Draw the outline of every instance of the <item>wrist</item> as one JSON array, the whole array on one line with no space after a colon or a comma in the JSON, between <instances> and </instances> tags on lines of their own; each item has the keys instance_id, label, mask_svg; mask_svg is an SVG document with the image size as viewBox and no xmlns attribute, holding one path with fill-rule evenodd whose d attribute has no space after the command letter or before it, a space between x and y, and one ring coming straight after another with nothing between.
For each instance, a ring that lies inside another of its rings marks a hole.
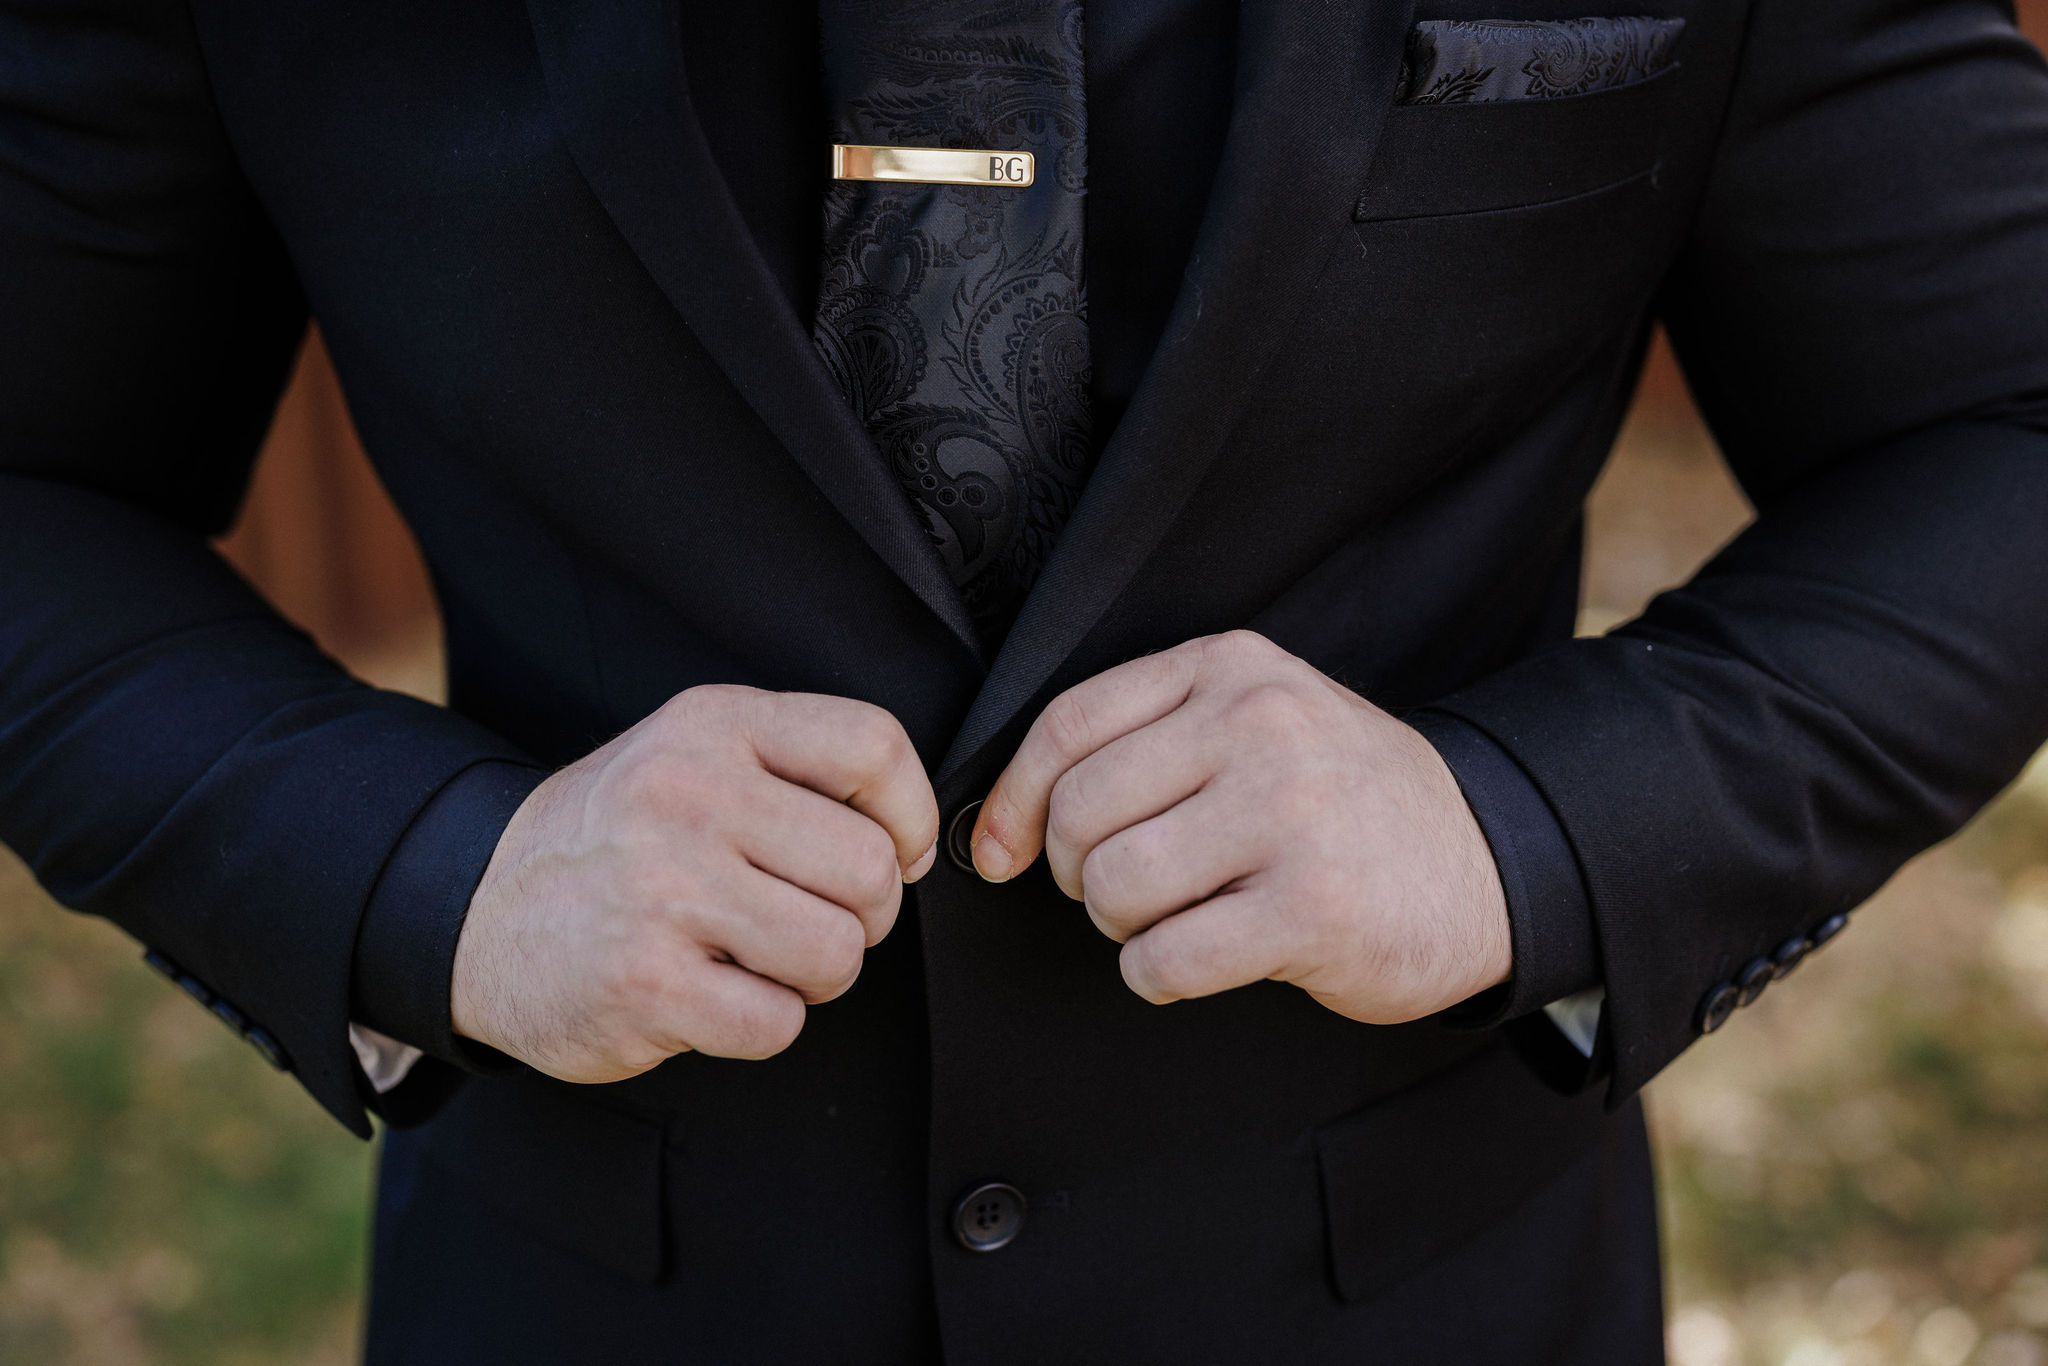
<instances>
[{"instance_id":1,"label":"wrist","mask_svg":"<svg viewBox=\"0 0 2048 1366\"><path fill-rule=\"evenodd\" d=\"M1465 971L1447 1007L1509 982L1513 974L1514 960L1509 904L1496 861L1477 820L1453 784L1451 798L1457 802L1458 841L1465 875L1458 882L1464 888L1456 910L1462 930L1461 941L1469 950Z\"/></svg>"},{"instance_id":2,"label":"wrist","mask_svg":"<svg viewBox=\"0 0 2048 1366\"><path fill-rule=\"evenodd\" d=\"M1574 852L1555 811L1530 775L1508 749L1476 725L1445 712L1422 711L1407 718L1448 764L1490 850L1497 885L1504 893L1510 971L1504 989L1487 992L1459 1021L1474 1027L1492 1027L1589 988L1600 981L1598 950L1590 906Z\"/></svg>"},{"instance_id":3,"label":"wrist","mask_svg":"<svg viewBox=\"0 0 2048 1366\"><path fill-rule=\"evenodd\" d=\"M1509 900L1495 852L1480 821L1446 758L1424 733L1405 726L1432 807L1440 814L1437 839L1442 855L1438 885L1447 893L1440 911L1450 928L1451 944L1445 959L1453 965L1434 1008L1445 1009L1509 982L1513 974L1514 957Z\"/></svg>"}]
</instances>

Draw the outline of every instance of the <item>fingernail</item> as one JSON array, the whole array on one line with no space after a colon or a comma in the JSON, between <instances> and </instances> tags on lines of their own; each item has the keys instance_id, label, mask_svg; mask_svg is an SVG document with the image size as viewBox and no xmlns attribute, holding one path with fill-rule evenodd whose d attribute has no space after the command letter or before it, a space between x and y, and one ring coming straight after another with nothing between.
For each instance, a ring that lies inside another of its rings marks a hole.
<instances>
[{"instance_id":1,"label":"fingernail","mask_svg":"<svg viewBox=\"0 0 2048 1366\"><path fill-rule=\"evenodd\" d=\"M1012 873L1012 862L1009 854L991 833L984 832L975 841L973 847L973 861L978 872L986 881L999 882L1008 880Z\"/></svg>"},{"instance_id":2,"label":"fingernail","mask_svg":"<svg viewBox=\"0 0 2048 1366\"><path fill-rule=\"evenodd\" d=\"M903 882L908 883L915 882L930 869L936 857L938 843L936 839L919 859L910 866L903 874Z\"/></svg>"}]
</instances>

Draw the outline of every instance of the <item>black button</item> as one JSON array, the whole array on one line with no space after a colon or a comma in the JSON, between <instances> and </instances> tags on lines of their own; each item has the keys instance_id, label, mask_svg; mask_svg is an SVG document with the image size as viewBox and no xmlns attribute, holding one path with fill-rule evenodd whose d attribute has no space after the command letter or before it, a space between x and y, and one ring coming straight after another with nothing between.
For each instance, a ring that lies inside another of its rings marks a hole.
<instances>
[{"instance_id":1,"label":"black button","mask_svg":"<svg viewBox=\"0 0 2048 1366\"><path fill-rule=\"evenodd\" d=\"M972 856L971 843L975 820L983 802L977 800L961 808L954 817L949 827L947 839L948 853L955 866L964 872L977 875Z\"/></svg>"},{"instance_id":2,"label":"black button","mask_svg":"<svg viewBox=\"0 0 2048 1366\"><path fill-rule=\"evenodd\" d=\"M270 1065L281 1071L290 1071L289 1058L282 1046L266 1031L258 1027L250 1027L241 1036L263 1056Z\"/></svg>"},{"instance_id":3,"label":"black button","mask_svg":"<svg viewBox=\"0 0 2048 1366\"><path fill-rule=\"evenodd\" d=\"M1745 1007L1753 1003L1776 977L1776 965L1768 959L1757 958L1748 963L1736 979L1738 990L1738 1005Z\"/></svg>"},{"instance_id":4,"label":"black button","mask_svg":"<svg viewBox=\"0 0 2048 1366\"><path fill-rule=\"evenodd\" d=\"M1773 955L1775 966L1775 978L1781 980L1797 969L1814 947L1813 941L1803 936L1798 936L1780 945Z\"/></svg>"},{"instance_id":5,"label":"black button","mask_svg":"<svg viewBox=\"0 0 2048 1366\"><path fill-rule=\"evenodd\" d=\"M213 991L162 953L152 949L145 952L144 961L152 968L168 978L250 1044L275 1068L281 1071L290 1071L289 1056L275 1038L260 1028L251 1026L244 1015L231 1004L218 998Z\"/></svg>"},{"instance_id":6,"label":"black button","mask_svg":"<svg viewBox=\"0 0 2048 1366\"><path fill-rule=\"evenodd\" d=\"M972 1190L959 1202L954 1213L954 1231L961 1244L970 1251L991 1252L1006 1246L1013 1241L1021 1230L1026 1210L1026 1199L1015 1187L1002 1183L987 1183Z\"/></svg>"},{"instance_id":7,"label":"black button","mask_svg":"<svg viewBox=\"0 0 2048 1366\"><path fill-rule=\"evenodd\" d=\"M204 1007L211 1009L216 999L214 993L200 980L188 973L172 959L158 951L151 949L144 951L143 960L147 965L165 977Z\"/></svg>"},{"instance_id":8,"label":"black button","mask_svg":"<svg viewBox=\"0 0 2048 1366\"><path fill-rule=\"evenodd\" d=\"M1695 1024L1701 1034L1712 1034L1728 1021L1737 1007L1740 992L1733 984L1723 983L1714 988L1702 1001Z\"/></svg>"},{"instance_id":9,"label":"black button","mask_svg":"<svg viewBox=\"0 0 2048 1366\"><path fill-rule=\"evenodd\" d=\"M1845 914L1837 914L1824 921L1812 931L1810 936L1813 948L1817 949L1824 946L1847 927L1849 917Z\"/></svg>"}]
</instances>

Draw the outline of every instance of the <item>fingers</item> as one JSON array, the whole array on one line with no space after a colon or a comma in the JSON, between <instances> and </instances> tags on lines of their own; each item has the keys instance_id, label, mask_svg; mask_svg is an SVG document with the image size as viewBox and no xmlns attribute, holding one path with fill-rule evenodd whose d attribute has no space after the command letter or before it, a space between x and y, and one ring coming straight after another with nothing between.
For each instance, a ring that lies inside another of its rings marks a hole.
<instances>
[{"instance_id":1,"label":"fingers","mask_svg":"<svg viewBox=\"0 0 2048 1366\"><path fill-rule=\"evenodd\" d=\"M800 1033L805 1017L805 1004L797 992L737 964L704 959L679 978L667 1016L665 1050L670 1053L692 1050L719 1057L754 1060L770 1057L786 1049Z\"/></svg>"},{"instance_id":2,"label":"fingers","mask_svg":"<svg viewBox=\"0 0 2048 1366\"><path fill-rule=\"evenodd\" d=\"M1082 874L1089 917L1108 938L1125 943L1175 914L1207 901L1260 871L1265 854L1257 831L1216 794L1203 791L1158 816L1122 830L1096 846L1089 855Z\"/></svg>"},{"instance_id":3,"label":"fingers","mask_svg":"<svg viewBox=\"0 0 2048 1366\"><path fill-rule=\"evenodd\" d=\"M863 702L811 694L755 693L745 733L760 764L772 774L849 806L882 827L892 841L900 874L906 881L928 869L935 854L940 820L935 797L920 759L900 723L885 710Z\"/></svg>"},{"instance_id":4,"label":"fingers","mask_svg":"<svg viewBox=\"0 0 2048 1366\"><path fill-rule=\"evenodd\" d=\"M1075 686L1054 700L1038 718L988 795L977 819L972 848L976 868L985 879L1003 882L1029 866L1043 846L1053 787L1065 772L1107 744L1162 719L1183 704L1194 687L1200 659L1200 650L1185 646L1124 664Z\"/></svg>"},{"instance_id":5,"label":"fingers","mask_svg":"<svg viewBox=\"0 0 2048 1366\"><path fill-rule=\"evenodd\" d=\"M1291 947L1277 930L1262 890L1248 889L1228 892L1165 919L1125 943L1119 964L1129 989L1150 1003L1159 1004L1205 996L1283 974L1292 958Z\"/></svg>"},{"instance_id":6,"label":"fingers","mask_svg":"<svg viewBox=\"0 0 2048 1366\"><path fill-rule=\"evenodd\" d=\"M905 876L899 872L897 846L879 823L817 792L765 775L757 775L758 786L746 796L744 819L735 823L739 853L755 868L854 914L865 928L866 945L879 943L891 929L900 907Z\"/></svg>"},{"instance_id":7,"label":"fingers","mask_svg":"<svg viewBox=\"0 0 2048 1366\"><path fill-rule=\"evenodd\" d=\"M701 941L705 946L724 953L750 971L794 990L805 1003L815 1004L835 998L851 987L859 974L867 942L862 923L847 910L766 873L751 869L744 873L730 909Z\"/></svg>"},{"instance_id":8,"label":"fingers","mask_svg":"<svg viewBox=\"0 0 2048 1366\"><path fill-rule=\"evenodd\" d=\"M1216 771L1217 756L1197 706L1189 704L1154 723L1113 740L1072 766L1054 784L1046 818L1044 846L1048 864L1057 884L1074 899L1092 899L1093 889L1082 875L1087 859L1107 839L1173 808L1202 789Z\"/></svg>"}]
</instances>

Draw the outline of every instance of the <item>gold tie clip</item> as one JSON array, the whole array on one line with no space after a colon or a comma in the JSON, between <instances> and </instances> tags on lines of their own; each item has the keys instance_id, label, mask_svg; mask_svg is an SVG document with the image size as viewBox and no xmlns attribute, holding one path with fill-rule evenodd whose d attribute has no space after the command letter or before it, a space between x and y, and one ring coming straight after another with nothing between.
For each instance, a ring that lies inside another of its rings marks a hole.
<instances>
[{"instance_id":1,"label":"gold tie clip","mask_svg":"<svg viewBox=\"0 0 2048 1366\"><path fill-rule=\"evenodd\" d=\"M984 150L846 145L832 146L833 177L838 180L874 181L989 186L1020 188L1031 186L1035 177L1035 159L1031 153Z\"/></svg>"}]
</instances>

